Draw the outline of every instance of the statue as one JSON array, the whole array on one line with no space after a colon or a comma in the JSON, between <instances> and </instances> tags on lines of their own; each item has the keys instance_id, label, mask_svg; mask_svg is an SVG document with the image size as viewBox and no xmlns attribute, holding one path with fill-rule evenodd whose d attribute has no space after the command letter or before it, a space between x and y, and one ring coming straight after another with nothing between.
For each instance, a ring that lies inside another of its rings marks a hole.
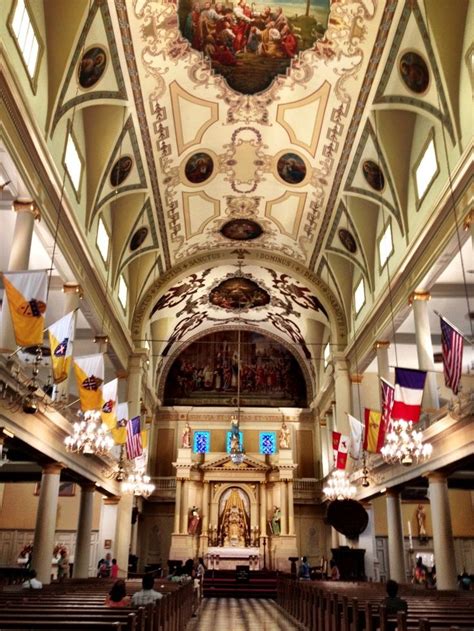
<instances>
[{"instance_id":1,"label":"statue","mask_svg":"<svg viewBox=\"0 0 474 631\"><path fill-rule=\"evenodd\" d=\"M427 539L426 524L426 513L422 504L419 504L416 511L416 515L418 527L418 535L419 539Z\"/></svg>"},{"instance_id":2,"label":"statue","mask_svg":"<svg viewBox=\"0 0 474 631\"><path fill-rule=\"evenodd\" d=\"M279 448L282 449L290 449L290 430L286 424L284 420L283 422L280 430L279 437Z\"/></svg>"},{"instance_id":3,"label":"statue","mask_svg":"<svg viewBox=\"0 0 474 631\"><path fill-rule=\"evenodd\" d=\"M193 535L197 534L201 518L200 516L199 507L193 506L190 510L188 520L188 534Z\"/></svg>"},{"instance_id":4,"label":"statue","mask_svg":"<svg viewBox=\"0 0 474 631\"><path fill-rule=\"evenodd\" d=\"M242 497L237 489L232 489L225 503L220 522L220 527L221 539L224 546L239 547L245 547L249 531L249 527L248 518Z\"/></svg>"},{"instance_id":5,"label":"statue","mask_svg":"<svg viewBox=\"0 0 474 631\"><path fill-rule=\"evenodd\" d=\"M184 448L190 449L191 447L191 429L188 422L186 422L186 424L182 434L181 447Z\"/></svg>"},{"instance_id":6,"label":"statue","mask_svg":"<svg viewBox=\"0 0 474 631\"><path fill-rule=\"evenodd\" d=\"M279 507L275 506L274 509L273 515L271 520L271 524L272 534L275 535L280 535L281 531L281 525L280 527L281 517L281 512Z\"/></svg>"}]
</instances>

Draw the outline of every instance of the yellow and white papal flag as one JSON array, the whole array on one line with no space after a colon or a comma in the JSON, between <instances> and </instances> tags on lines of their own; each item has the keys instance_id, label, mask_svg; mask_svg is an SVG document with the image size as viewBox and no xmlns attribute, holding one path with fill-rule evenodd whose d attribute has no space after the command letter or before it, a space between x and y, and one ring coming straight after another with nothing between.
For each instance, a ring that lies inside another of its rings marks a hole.
<instances>
[{"instance_id":1,"label":"yellow and white papal flag","mask_svg":"<svg viewBox=\"0 0 474 631\"><path fill-rule=\"evenodd\" d=\"M117 406L117 413L116 411L117 422L115 427L111 429L112 436L116 444L121 445L126 444L127 434L127 424L129 416L128 407L128 403L126 402L124 403L119 403Z\"/></svg>"},{"instance_id":2,"label":"yellow and white papal flag","mask_svg":"<svg viewBox=\"0 0 474 631\"><path fill-rule=\"evenodd\" d=\"M72 354L75 325L75 311L72 311L48 327L52 365L53 379L54 383L58 384L67 379L72 361Z\"/></svg>"},{"instance_id":3,"label":"yellow and white papal flag","mask_svg":"<svg viewBox=\"0 0 474 631\"><path fill-rule=\"evenodd\" d=\"M102 392L102 405L101 412L102 422L111 430L117 427L117 401L118 379L116 378L103 385Z\"/></svg>"},{"instance_id":4,"label":"yellow and white papal flag","mask_svg":"<svg viewBox=\"0 0 474 631\"><path fill-rule=\"evenodd\" d=\"M82 411L93 410L100 410L102 407L102 386L104 379L104 361L103 354L96 354L88 356L74 357L74 368L79 394Z\"/></svg>"},{"instance_id":5,"label":"yellow and white papal flag","mask_svg":"<svg viewBox=\"0 0 474 631\"><path fill-rule=\"evenodd\" d=\"M46 310L47 290L47 270L35 270L37 271L13 272L6 272L2 273L5 291L17 345L23 347L43 344L44 324L44 314Z\"/></svg>"}]
</instances>

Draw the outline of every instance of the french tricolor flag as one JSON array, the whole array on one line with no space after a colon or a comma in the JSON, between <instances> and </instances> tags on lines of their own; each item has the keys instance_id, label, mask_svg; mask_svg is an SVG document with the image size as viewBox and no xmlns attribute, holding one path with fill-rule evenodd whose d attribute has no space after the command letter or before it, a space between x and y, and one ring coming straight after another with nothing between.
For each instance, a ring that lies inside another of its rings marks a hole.
<instances>
[{"instance_id":1,"label":"french tricolor flag","mask_svg":"<svg viewBox=\"0 0 474 631\"><path fill-rule=\"evenodd\" d=\"M418 422L420 416L423 393L426 376L426 371L414 369L400 368L395 368L395 384L394 401L391 416L394 420L400 420L411 421L414 423Z\"/></svg>"}]
</instances>

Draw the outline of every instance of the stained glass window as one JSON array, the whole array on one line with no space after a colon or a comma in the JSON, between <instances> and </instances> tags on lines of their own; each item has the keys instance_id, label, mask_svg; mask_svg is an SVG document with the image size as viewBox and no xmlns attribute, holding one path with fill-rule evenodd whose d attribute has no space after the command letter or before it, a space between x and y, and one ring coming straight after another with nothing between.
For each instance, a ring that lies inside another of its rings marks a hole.
<instances>
[{"instance_id":1,"label":"stained glass window","mask_svg":"<svg viewBox=\"0 0 474 631\"><path fill-rule=\"evenodd\" d=\"M194 453L208 453L210 450L210 431L195 431L193 438L193 449Z\"/></svg>"},{"instance_id":2,"label":"stained glass window","mask_svg":"<svg viewBox=\"0 0 474 631\"><path fill-rule=\"evenodd\" d=\"M228 431L226 437L226 449L227 453L230 453L231 447L231 440L232 432ZM239 431L240 448L243 449L243 433Z\"/></svg>"},{"instance_id":3,"label":"stained glass window","mask_svg":"<svg viewBox=\"0 0 474 631\"><path fill-rule=\"evenodd\" d=\"M259 439L259 453L262 454L267 455L276 453L276 432L260 432Z\"/></svg>"}]
</instances>

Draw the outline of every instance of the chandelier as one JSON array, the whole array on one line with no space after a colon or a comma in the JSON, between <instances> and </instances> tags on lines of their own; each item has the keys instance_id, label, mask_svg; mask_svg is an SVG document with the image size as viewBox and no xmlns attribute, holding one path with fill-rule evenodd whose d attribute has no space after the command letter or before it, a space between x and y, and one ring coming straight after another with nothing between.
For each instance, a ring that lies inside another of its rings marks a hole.
<instances>
[{"instance_id":1,"label":"chandelier","mask_svg":"<svg viewBox=\"0 0 474 631\"><path fill-rule=\"evenodd\" d=\"M230 457L232 462L237 465L242 464L245 458L245 454L242 448L240 438L240 389L241 367L241 340L240 317L240 302L239 307L238 318L239 322L237 344L237 416L232 416L231 421L232 433L230 453ZM239 261L239 272L241 264Z\"/></svg>"},{"instance_id":2,"label":"chandelier","mask_svg":"<svg viewBox=\"0 0 474 631\"><path fill-rule=\"evenodd\" d=\"M353 499L356 493L356 487L351 484L345 471L341 469L335 469L327 480L327 485L323 488L323 492L328 500L333 501L338 500Z\"/></svg>"},{"instance_id":3,"label":"chandelier","mask_svg":"<svg viewBox=\"0 0 474 631\"><path fill-rule=\"evenodd\" d=\"M66 437L65 442L67 451L75 453L93 454L102 456L109 452L112 448L114 444L113 440L108 434L108 428L101 420L101 412L97 410L91 410L83 413L82 421L74 423L73 427L74 431L74 435Z\"/></svg>"},{"instance_id":4,"label":"chandelier","mask_svg":"<svg viewBox=\"0 0 474 631\"><path fill-rule=\"evenodd\" d=\"M151 479L149 475L145 475L141 472L136 472L129 475L126 481L122 482L122 492L128 494L136 496L141 496L147 498L155 490L155 485L151 483Z\"/></svg>"},{"instance_id":5,"label":"chandelier","mask_svg":"<svg viewBox=\"0 0 474 631\"><path fill-rule=\"evenodd\" d=\"M405 466L409 466L415 463L423 462L430 458L432 454L432 445L429 443L423 443L423 433L414 429L412 421L398 420L393 422L391 431L387 434L384 445L381 450L382 455L385 461L390 464L395 464L400 463Z\"/></svg>"}]
</instances>

